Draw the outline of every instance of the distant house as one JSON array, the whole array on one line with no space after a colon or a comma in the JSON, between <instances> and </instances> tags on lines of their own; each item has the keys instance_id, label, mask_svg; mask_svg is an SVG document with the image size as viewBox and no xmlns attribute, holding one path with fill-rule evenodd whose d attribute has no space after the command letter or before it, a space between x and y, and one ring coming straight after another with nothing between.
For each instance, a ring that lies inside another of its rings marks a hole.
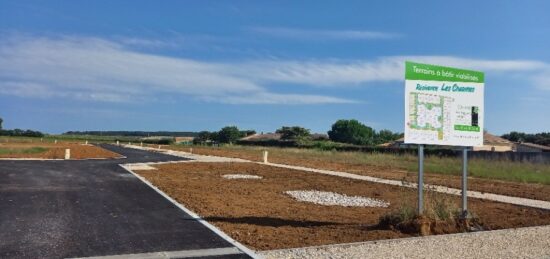
<instances>
[{"instance_id":1,"label":"distant house","mask_svg":"<svg viewBox=\"0 0 550 259\"><path fill-rule=\"evenodd\" d=\"M265 134L255 134L241 138L240 140L243 141L263 141L276 140L280 140L281 138L281 134L275 133L267 133Z\"/></svg>"},{"instance_id":2,"label":"distant house","mask_svg":"<svg viewBox=\"0 0 550 259\"><path fill-rule=\"evenodd\" d=\"M538 153L545 152L550 152L550 147L542 145L540 145L532 143L521 143L521 142L515 144L515 150L518 152L534 152Z\"/></svg>"},{"instance_id":3,"label":"distant house","mask_svg":"<svg viewBox=\"0 0 550 259\"><path fill-rule=\"evenodd\" d=\"M507 140L491 134L487 132L484 132L484 142L483 146L479 147L474 147L473 150L476 151L488 151L501 152L514 151L515 144L512 142ZM400 138L400 139L390 142L379 145L380 147L399 148L416 148L417 144L408 144L404 143L404 138ZM455 147L449 146L439 146L442 148L447 148L452 149Z\"/></svg>"},{"instance_id":4,"label":"distant house","mask_svg":"<svg viewBox=\"0 0 550 259\"><path fill-rule=\"evenodd\" d=\"M473 147L473 151L484 151L503 152L507 152L514 151L515 146L514 142L512 142L503 138L493 135L487 132L484 132L484 142L483 146L479 147Z\"/></svg>"},{"instance_id":5,"label":"distant house","mask_svg":"<svg viewBox=\"0 0 550 259\"><path fill-rule=\"evenodd\" d=\"M181 144L192 144L194 139L194 137L175 137L175 142Z\"/></svg>"},{"instance_id":6,"label":"distant house","mask_svg":"<svg viewBox=\"0 0 550 259\"><path fill-rule=\"evenodd\" d=\"M244 137L239 140L243 141L277 141L281 140L281 134L277 133L266 133L264 134L256 134ZM314 133L310 135L310 136L312 140L328 140L329 138L327 134L322 134Z\"/></svg>"}]
</instances>

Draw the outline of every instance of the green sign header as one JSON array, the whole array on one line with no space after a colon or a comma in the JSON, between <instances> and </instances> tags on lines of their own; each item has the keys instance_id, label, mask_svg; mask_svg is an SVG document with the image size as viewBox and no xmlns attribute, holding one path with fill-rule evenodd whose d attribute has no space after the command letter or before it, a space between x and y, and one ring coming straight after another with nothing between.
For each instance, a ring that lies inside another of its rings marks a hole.
<instances>
[{"instance_id":1,"label":"green sign header","mask_svg":"<svg viewBox=\"0 0 550 259\"><path fill-rule=\"evenodd\" d=\"M415 80L438 81L465 82L484 83L484 73L476 71L453 68L448 67L425 64L410 62L407 61L405 64L406 69L405 78L407 80Z\"/></svg>"}]
</instances>

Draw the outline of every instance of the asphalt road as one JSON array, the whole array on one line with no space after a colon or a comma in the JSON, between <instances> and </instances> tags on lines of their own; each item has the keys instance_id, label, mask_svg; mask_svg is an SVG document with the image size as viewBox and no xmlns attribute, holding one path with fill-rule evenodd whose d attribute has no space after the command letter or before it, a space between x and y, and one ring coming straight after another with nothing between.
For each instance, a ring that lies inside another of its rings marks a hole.
<instances>
[{"instance_id":1,"label":"asphalt road","mask_svg":"<svg viewBox=\"0 0 550 259\"><path fill-rule=\"evenodd\" d=\"M150 152L107 145L103 147L128 157L124 159L75 161L0 161L0 258L57 258L113 255L232 247L232 245L181 210L118 165L122 163L173 161L181 158ZM249 258L244 254L227 256L233 258Z\"/></svg>"}]
</instances>

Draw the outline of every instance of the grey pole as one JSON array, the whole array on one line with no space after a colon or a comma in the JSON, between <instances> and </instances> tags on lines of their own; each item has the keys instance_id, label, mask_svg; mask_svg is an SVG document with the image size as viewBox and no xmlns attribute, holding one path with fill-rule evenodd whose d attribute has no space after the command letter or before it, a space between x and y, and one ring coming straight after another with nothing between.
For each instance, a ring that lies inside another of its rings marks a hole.
<instances>
[{"instance_id":1,"label":"grey pole","mask_svg":"<svg viewBox=\"0 0 550 259\"><path fill-rule=\"evenodd\" d=\"M423 164L424 166L424 145L418 145L418 155L419 159L418 163L418 171L419 169L418 176L418 215L422 215L423 213L423 177L424 169Z\"/></svg>"},{"instance_id":2,"label":"grey pole","mask_svg":"<svg viewBox=\"0 0 550 259\"><path fill-rule=\"evenodd\" d=\"M463 218L468 216L467 205L467 174L468 156L467 151L468 153L468 147L464 147L463 151L463 155L462 176L462 214Z\"/></svg>"}]
</instances>

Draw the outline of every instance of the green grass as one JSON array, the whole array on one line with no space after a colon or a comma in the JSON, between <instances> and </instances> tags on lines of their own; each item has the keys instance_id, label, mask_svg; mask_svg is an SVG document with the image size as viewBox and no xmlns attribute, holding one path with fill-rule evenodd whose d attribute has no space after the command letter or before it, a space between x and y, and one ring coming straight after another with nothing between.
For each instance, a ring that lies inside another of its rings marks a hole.
<instances>
[{"instance_id":1,"label":"green grass","mask_svg":"<svg viewBox=\"0 0 550 259\"><path fill-rule=\"evenodd\" d=\"M36 143L41 142L48 143L52 143L56 140L59 142L68 142L66 141L75 142L85 142L86 140L93 143L112 143L118 140L122 142L138 142L140 138L136 137L116 136L107 136L85 135L47 135L42 138L36 137L20 137L4 136L0 136L0 142L13 142Z\"/></svg>"},{"instance_id":2,"label":"green grass","mask_svg":"<svg viewBox=\"0 0 550 259\"><path fill-rule=\"evenodd\" d=\"M341 163L354 164L361 164L373 166L387 167L405 170L415 173L418 169L418 158L414 155L399 155L383 153L373 153L351 152L327 151L312 149L284 148L250 147L246 146L225 146L220 148L231 150L237 152L252 153L260 155L262 150L268 150L271 157L279 157L290 156L301 159L318 160ZM496 160L470 159L468 166L469 176L481 178L501 180L515 182L550 184L550 165L525 162L517 162L505 160ZM458 157L449 157L427 156L424 163L425 172L437 174L456 175L460 176L462 171L462 160Z\"/></svg>"},{"instance_id":3,"label":"green grass","mask_svg":"<svg viewBox=\"0 0 550 259\"><path fill-rule=\"evenodd\" d=\"M48 150L47 148L39 147L33 147L29 148L0 148L0 155L5 155L24 154L34 154L46 152Z\"/></svg>"}]
</instances>

